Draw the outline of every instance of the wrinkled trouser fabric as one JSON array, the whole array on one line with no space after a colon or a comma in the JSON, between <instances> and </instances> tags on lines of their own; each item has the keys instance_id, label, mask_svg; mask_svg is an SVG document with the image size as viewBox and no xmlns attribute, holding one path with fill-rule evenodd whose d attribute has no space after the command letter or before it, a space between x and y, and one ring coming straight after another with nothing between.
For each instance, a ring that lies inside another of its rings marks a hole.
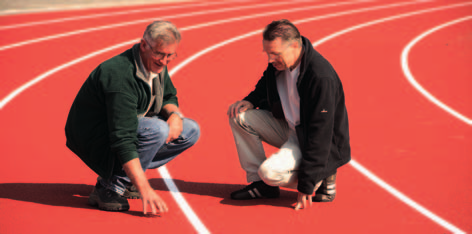
<instances>
[{"instance_id":1,"label":"wrinkled trouser fabric","mask_svg":"<svg viewBox=\"0 0 472 234\"><path fill-rule=\"evenodd\" d=\"M176 157L181 153L196 143L200 135L200 129L198 124L193 120L186 118L183 119L183 130L179 138L167 144L165 142L168 136L169 131L169 127L166 121L162 118L157 116L151 117L142 117L138 118L138 127L137 131L138 139L137 149L140 161L143 171L160 167L160 166L164 165ZM122 171L114 175L108 180L101 179L100 182L104 187L123 195L126 187L131 185L131 181L123 170Z\"/></svg>"},{"instance_id":2,"label":"wrinkled trouser fabric","mask_svg":"<svg viewBox=\"0 0 472 234\"><path fill-rule=\"evenodd\" d=\"M279 186L294 189L296 189L298 183L297 172L301 159L301 152L295 131L290 129L287 123L284 119L276 119L269 111L257 109L251 109L236 116L229 121L235 141L241 167L246 171L248 182L263 180L267 184L273 186ZM266 157L262 143L263 141L275 147L280 149L268 158ZM318 183L317 187L322 184Z\"/></svg>"}]
</instances>

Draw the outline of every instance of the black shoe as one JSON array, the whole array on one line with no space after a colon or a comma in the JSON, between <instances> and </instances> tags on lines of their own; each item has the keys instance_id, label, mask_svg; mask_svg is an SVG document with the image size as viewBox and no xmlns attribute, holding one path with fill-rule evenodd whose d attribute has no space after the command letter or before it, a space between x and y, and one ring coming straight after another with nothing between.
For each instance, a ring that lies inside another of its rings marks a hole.
<instances>
[{"instance_id":1,"label":"black shoe","mask_svg":"<svg viewBox=\"0 0 472 234\"><path fill-rule=\"evenodd\" d=\"M312 201L317 202L332 202L334 199L336 195L336 182L335 184L336 177L336 173L334 173L334 174L326 178L322 181L322 183L315 193L315 196L313 196Z\"/></svg>"},{"instance_id":2,"label":"black shoe","mask_svg":"<svg viewBox=\"0 0 472 234\"><path fill-rule=\"evenodd\" d=\"M93 206L98 206L98 208L103 210L110 211L126 211L130 209L129 204L126 198L115 192L111 190L104 188L98 181L88 200L88 203Z\"/></svg>"},{"instance_id":3,"label":"black shoe","mask_svg":"<svg viewBox=\"0 0 472 234\"><path fill-rule=\"evenodd\" d=\"M140 199L140 194L137 189L134 185L130 185L132 186L127 186L123 195L123 197L124 197L128 199Z\"/></svg>"},{"instance_id":4,"label":"black shoe","mask_svg":"<svg viewBox=\"0 0 472 234\"><path fill-rule=\"evenodd\" d=\"M280 191L279 187L275 186L270 186L266 184L262 181L257 181L252 183L244 188L231 193L231 199L236 200L247 200L261 198L278 198L280 195Z\"/></svg>"}]
</instances>

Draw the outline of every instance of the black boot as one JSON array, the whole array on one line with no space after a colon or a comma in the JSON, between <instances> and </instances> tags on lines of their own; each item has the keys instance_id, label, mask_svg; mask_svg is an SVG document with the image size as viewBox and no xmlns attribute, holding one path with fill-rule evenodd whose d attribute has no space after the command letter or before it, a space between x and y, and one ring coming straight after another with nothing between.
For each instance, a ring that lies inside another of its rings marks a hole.
<instances>
[{"instance_id":1,"label":"black boot","mask_svg":"<svg viewBox=\"0 0 472 234\"><path fill-rule=\"evenodd\" d=\"M88 203L93 206L98 206L98 208L103 210L110 211L126 211L130 209L129 204L126 198L115 192L111 190L104 188L98 181L88 200Z\"/></svg>"},{"instance_id":2,"label":"black boot","mask_svg":"<svg viewBox=\"0 0 472 234\"><path fill-rule=\"evenodd\" d=\"M323 179L322 183L315 193L315 196L313 196L312 201L319 202L331 202L334 200L336 193L336 182L335 184L336 178L336 173L334 173L334 174L324 179Z\"/></svg>"},{"instance_id":3,"label":"black boot","mask_svg":"<svg viewBox=\"0 0 472 234\"><path fill-rule=\"evenodd\" d=\"M234 200L247 200L261 198L278 198L280 195L280 191L279 187L275 186L270 186L266 184L262 181L257 181L252 183L244 188L231 193L231 198Z\"/></svg>"}]
</instances>

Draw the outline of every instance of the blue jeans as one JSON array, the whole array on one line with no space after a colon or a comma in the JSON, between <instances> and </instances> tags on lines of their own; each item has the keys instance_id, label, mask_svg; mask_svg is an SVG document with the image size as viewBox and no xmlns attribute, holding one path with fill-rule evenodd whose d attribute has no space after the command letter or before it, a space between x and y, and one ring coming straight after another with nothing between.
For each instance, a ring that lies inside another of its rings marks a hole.
<instances>
[{"instance_id":1,"label":"blue jeans","mask_svg":"<svg viewBox=\"0 0 472 234\"><path fill-rule=\"evenodd\" d=\"M178 138L167 144L165 142L168 136L169 131L169 127L166 121L161 116L155 116L151 117L140 117L138 120L138 126L137 133L138 137L137 150L143 171L147 169L154 169L166 164L178 155L196 143L200 135L200 129L198 124L193 120L186 118L183 121L183 131ZM101 179L99 181L101 185L122 195L127 187L131 185L131 181L123 170L122 171L113 175L109 180Z\"/></svg>"}]
</instances>

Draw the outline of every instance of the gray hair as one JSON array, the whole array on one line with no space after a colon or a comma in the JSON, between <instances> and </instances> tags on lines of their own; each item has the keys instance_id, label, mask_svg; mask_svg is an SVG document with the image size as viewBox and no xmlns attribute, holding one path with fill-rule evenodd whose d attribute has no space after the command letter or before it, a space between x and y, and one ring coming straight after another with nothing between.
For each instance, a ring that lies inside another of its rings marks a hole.
<instances>
[{"instance_id":1,"label":"gray hair","mask_svg":"<svg viewBox=\"0 0 472 234\"><path fill-rule=\"evenodd\" d=\"M272 41L276 39L277 38L281 38L283 42L284 41L289 41L296 40L301 46L301 36L299 31L290 21L285 19L281 19L281 20L274 21L268 25L266 27L263 32L263 39L268 41Z\"/></svg>"},{"instance_id":2,"label":"gray hair","mask_svg":"<svg viewBox=\"0 0 472 234\"><path fill-rule=\"evenodd\" d=\"M179 43L181 39L181 37L180 33L175 25L168 21L155 21L150 24L147 27L144 33L143 37L144 39L153 41L162 42L167 44L176 42Z\"/></svg>"}]
</instances>

